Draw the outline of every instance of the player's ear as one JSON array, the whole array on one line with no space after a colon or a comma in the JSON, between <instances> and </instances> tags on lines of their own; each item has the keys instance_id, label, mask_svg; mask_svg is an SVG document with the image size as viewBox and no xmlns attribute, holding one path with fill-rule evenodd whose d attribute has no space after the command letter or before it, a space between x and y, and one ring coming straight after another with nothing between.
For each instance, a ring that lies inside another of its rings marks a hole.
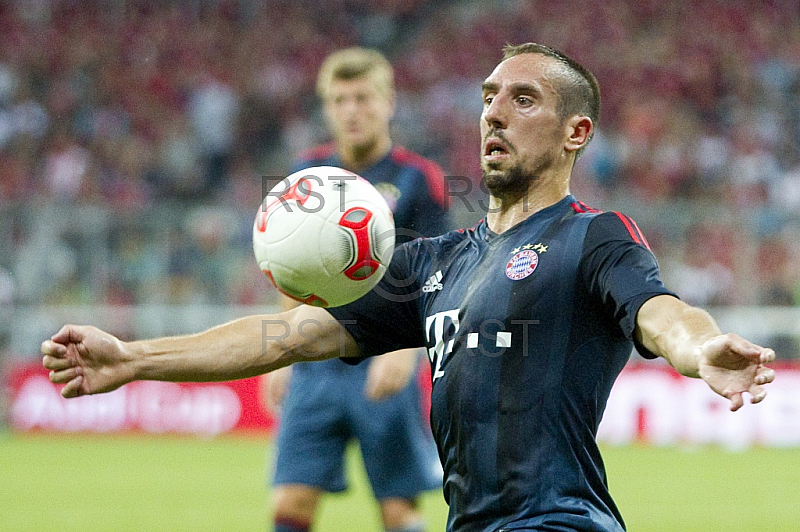
<instances>
[{"instance_id":1,"label":"player's ear","mask_svg":"<svg viewBox=\"0 0 800 532\"><path fill-rule=\"evenodd\" d=\"M565 149L570 152L574 152L586 145L590 138L593 131L593 124L592 119L586 116L574 115L568 119L565 125L566 127L567 138L565 144Z\"/></svg>"}]
</instances>

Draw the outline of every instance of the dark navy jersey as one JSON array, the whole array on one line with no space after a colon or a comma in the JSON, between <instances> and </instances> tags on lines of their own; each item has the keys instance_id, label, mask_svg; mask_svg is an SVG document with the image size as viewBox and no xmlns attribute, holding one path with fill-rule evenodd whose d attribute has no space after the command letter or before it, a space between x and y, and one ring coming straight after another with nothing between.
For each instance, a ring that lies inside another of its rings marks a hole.
<instances>
[{"instance_id":1,"label":"dark navy jersey","mask_svg":"<svg viewBox=\"0 0 800 532\"><path fill-rule=\"evenodd\" d=\"M365 357L407 347L426 346L433 378L431 423L444 470L444 495L450 507L448 530L452 532L492 531L509 529L623 531L624 523L608 491L604 468L595 437L612 385L631 354L636 315L641 305L652 296L671 293L661 283L656 261L634 221L622 214L593 212L570 195L499 235L490 231L484 222L469 230L451 232L436 238L415 240L398 248L386 275L371 293L350 305L328 310L352 333Z\"/></svg>"},{"instance_id":2,"label":"dark navy jersey","mask_svg":"<svg viewBox=\"0 0 800 532\"><path fill-rule=\"evenodd\" d=\"M357 173L374 185L385 198L393 212L396 229L396 242L400 244L421 236L427 237L439 235L451 229L450 219L447 212L447 199L445 178L442 170L436 163L401 147L394 146L386 156L369 168ZM300 161L292 171L297 171L313 166L326 166L344 167L333 143L311 149L300 156Z\"/></svg>"}]
</instances>

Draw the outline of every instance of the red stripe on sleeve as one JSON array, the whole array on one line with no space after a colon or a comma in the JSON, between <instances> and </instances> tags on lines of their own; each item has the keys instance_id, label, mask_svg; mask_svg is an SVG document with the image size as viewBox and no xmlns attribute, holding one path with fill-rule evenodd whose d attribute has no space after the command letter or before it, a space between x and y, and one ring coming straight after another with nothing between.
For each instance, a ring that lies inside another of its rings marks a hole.
<instances>
[{"instance_id":1,"label":"red stripe on sleeve","mask_svg":"<svg viewBox=\"0 0 800 532\"><path fill-rule=\"evenodd\" d=\"M399 162L413 166L422 172L425 177L431 196L435 202L445 208L449 207L449 199L446 188L446 182L443 170L433 161L425 158L402 147L395 147L392 151L392 158Z\"/></svg>"},{"instance_id":2,"label":"red stripe on sleeve","mask_svg":"<svg viewBox=\"0 0 800 532\"><path fill-rule=\"evenodd\" d=\"M640 244L642 243L638 235L634 230L632 225L624 215L616 211L615 213L625 226L628 232L632 238L635 242Z\"/></svg>"},{"instance_id":3,"label":"red stripe on sleeve","mask_svg":"<svg viewBox=\"0 0 800 532\"><path fill-rule=\"evenodd\" d=\"M648 250L652 250L651 249L648 242L643 233L638 226L635 221L631 218L629 218L630 221L633 225L639 236L640 237L643 244Z\"/></svg>"},{"instance_id":4,"label":"red stripe on sleeve","mask_svg":"<svg viewBox=\"0 0 800 532\"><path fill-rule=\"evenodd\" d=\"M630 218L616 211L615 213L621 221L622 221L631 237L636 243L644 245L649 251L650 249L649 245L635 222Z\"/></svg>"}]
</instances>

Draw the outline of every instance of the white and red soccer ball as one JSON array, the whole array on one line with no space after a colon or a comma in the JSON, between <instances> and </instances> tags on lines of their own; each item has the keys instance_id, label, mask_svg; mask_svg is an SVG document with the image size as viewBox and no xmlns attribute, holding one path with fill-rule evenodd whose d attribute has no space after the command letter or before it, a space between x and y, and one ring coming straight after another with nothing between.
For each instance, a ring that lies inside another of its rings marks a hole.
<instances>
[{"instance_id":1,"label":"white and red soccer ball","mask_svg":"<svg viewBox=\"0 0 800 532\"><path fill-rule=\"evenodd\" d=\"M336 167L320 166L298 171L278 183L265 197L256 216L253 231L253 248L258 265L276 287L287 296L306 304L323 307L335 307L354 301L372 289L384 275L393 253L395 238L393 216L384 198L369 182L353 173Z\"/></svg>"}]
</instances>

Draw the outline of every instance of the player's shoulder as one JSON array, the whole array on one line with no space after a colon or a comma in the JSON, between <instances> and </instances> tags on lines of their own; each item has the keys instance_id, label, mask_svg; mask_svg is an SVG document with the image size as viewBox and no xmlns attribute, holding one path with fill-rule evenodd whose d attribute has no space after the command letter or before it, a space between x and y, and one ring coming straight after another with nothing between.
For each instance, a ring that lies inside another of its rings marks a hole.
<instances>
[{"instance_id":1,"label":"player's shoulder","mask_svg":"<svg viewBox=\"0 0 800 532\"><path fill-rule=\"evenodd\" d=\"M437 236L416 238L399 246L397 251L407 255L410 258L417 259L421 257L435 257L440 259L448 255L460 246L466 244L475 239L477 226L469 229L455 229Z\"/></svg>"},{"instance_id":2,"label":"player's shoulder","mask_svg":"<svg viewBox=\"0 0 800 532\"><path fill-rule=\"evenodd\" d=\"M443 171L439 165L434 161L425 157L402 146L397 145L392 147L389 156L392 162L396 164L412 168L417 170L424 175L433 174L443 175Z\"/></svg>"},{"instance_id":3,"label":"player's shoulder","mask_svg":"<svg viewBox=\"0 0 800 532\"><path fill-rule=\"evenodd\" d=\"M572 206L575 212L581 215L591 217L587 231L586 239L587 243L593 243L597 244L610 241L631 241L650 249L649 244L643 233L634 219L625 213L617 211L604 211L591 207L577 200Z\"/></svg>"},{"instance_id":4,"label":"player's shoulder","mask_svg":"<svg viewBox=\"0 0 800 532\"><path fill-rule=\"evenodd\" d=\"M393 164L405 169L411 169L419 175L419 180L425 183L427 189L431 197L437 204L446 208L449 205L446 180L443 169L434 161L400 146L394 146L389 155L389 159Z\"/></svg>"}]
</instances>

